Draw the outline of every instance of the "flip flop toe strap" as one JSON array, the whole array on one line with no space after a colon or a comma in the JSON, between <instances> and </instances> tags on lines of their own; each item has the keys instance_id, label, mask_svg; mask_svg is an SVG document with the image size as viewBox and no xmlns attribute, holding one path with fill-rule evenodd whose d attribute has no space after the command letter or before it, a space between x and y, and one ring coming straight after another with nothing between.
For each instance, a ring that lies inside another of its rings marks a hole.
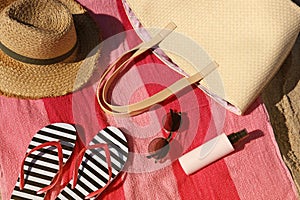
<instances>
[{"instance_id":1,"label":"flip flop toe strap","mask_svg":"<svg viewBox=\"0 0 300 200\"><path fill-rule=\"evenodd\" d=\"M21 190L24 189L25 182L24 177L24 167L26 158L34 152L46 147L54 146L57 148L58 156L58 160L59 168L57 174L52 181L51 184L37 191L37 194L40 194L46 192L51 189L56 185L59 180L61 172L62 172L63 164L63 156L62 147L59 141L52 141L50 142L46 142L42 144L37 146L32 149L27 153L26 154L23 160L21 165L20 180L20 188Z\"/></svg>"},{"instance_id":2,"label":"flip flop toe strap","mask_svg":"<svg viewBox=\"0 0 300 200\"><path fill-rule=\"evenodd\" d=\"M97 149L102 149L105 151L105 155L108 169L108 174L109 176L107 182L104 187L101 188L88 194L85 198L85 199L89 199L93 197L98 196L106 189L111 181L112 177L112 169L110 155L109 148L107 143L102 143L98 144L94 144L82 149L79 153L75 164L73 175L73 180L72 189L74 189L77 183L78 175L78 171L83 157L86 151L86 150Z\"/></svg>"}]
</instances>

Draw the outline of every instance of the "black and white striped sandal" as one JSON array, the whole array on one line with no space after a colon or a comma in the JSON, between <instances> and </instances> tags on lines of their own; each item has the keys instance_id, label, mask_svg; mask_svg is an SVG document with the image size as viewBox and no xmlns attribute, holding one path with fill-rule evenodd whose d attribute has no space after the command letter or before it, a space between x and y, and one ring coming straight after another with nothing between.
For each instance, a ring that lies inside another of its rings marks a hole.
<instances>
[{"instance_id":1,"label":"black and white striped sandal","mask_svg":"<svg viewBox=\"0 0 300 200\"><path fill-rule=\"evenodd\" d=\"M104 191L111 181L120 173L127 161L129 152L126 138L123 134L119 129L115 127L109 126L98 133L89 144L89 146L84 149L78 154L75 169L73 175L73 182L72 187L75 188L71 191L76 194L70 194L73 198L77 200L85 198L86 199L98 196ZM82 159L80 167L79 164ZM83 158L81 158L83 154Z\"/></svg>"},{"instance_id":2,"label":"black and white striped sandal","mask_svg":"<svg viewBox=\"0 0 300 200\"><path fill-rule=\"evenodd\" d=\"M121 131L115 127L108 127L100 131L94 138L87 147L84 147L78 154L73 156L75 159L75 166L71 167L73 175L73 182L71 181L60 191L56 191L56 185L60 184L60 180L64 178L64 173L69 169L64 169L64 165L71 156L77 139L78 139L76 130L73 125L64 123L56 123L47 126L38 131L30 143L25 157L22 163L22 167L20 175L10 199L32 199L36 200L43 199L70 199L81 200L85 198L92 198L99 195L119 173L123 169L128 157L128 151L127 140ZM58 194L51 195L53 191Z\"/></svg>"}]
</instances>

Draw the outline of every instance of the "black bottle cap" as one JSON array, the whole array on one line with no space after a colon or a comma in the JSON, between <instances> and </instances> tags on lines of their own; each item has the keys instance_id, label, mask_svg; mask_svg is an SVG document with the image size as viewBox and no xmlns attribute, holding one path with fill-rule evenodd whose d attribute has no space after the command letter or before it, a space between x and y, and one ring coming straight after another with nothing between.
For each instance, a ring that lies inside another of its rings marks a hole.
<instances>
[{"instance_id":1,"label":"black bottle cap","mask_svg":"<svg viewBox=\"0 0 300 200\"><path fill-rule=\"evenodd\" d=\"M241 141L242 140L248 137L249 135L246 129L244 129L238 132L233 133L227 136L232 145L234 145Z\"/></svg>"}]
</instances>

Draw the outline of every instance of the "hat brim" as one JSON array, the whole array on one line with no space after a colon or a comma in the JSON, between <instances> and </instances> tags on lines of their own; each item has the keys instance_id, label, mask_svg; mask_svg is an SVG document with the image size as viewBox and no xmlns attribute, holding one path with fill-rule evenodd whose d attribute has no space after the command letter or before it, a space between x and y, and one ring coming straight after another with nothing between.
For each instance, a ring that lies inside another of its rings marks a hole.
<instances>
[{"instance_id":1,"label":"hat brim","mask_svg":"<svg viewBox=\"0 0 300 200\"><path fill-rule=\"evenodd\" d=\"M77 90L87 83L93 72L100 53L99 45L101 41L100 31L96 24L86 11L79 4L72 0L61 0L70 10L72 14L77 34L78 41L78 47L72 56L66 60L61 62L49 65L38 65L23 63L10 57L0 50L0 94L7 96L22 98L38 99L39 98L61 96ZM4 0L4 2L0 7L0 11L12 2L11 0Z\"/></svg>"}]
</instances>

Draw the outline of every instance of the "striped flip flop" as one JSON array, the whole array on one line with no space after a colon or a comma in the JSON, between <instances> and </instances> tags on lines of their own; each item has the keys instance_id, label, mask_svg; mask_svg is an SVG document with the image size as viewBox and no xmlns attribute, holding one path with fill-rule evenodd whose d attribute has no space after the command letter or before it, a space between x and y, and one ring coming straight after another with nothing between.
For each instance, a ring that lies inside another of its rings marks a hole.
<instances>
[{"instance_id":1,"label":"striped flip flop","mask_svg":"<svg viewBox=\"0 0 300 200\"><path fill-rule=\"evenodd\" d=\"M74 126L70 124L62 123L55 123L47 126L43 128L36 133L28 146L27 155L23 162L23 166L19 177L12 194L11 199L18 200L16 199L29 200L43 200L44 194L37 194L38 191L50 189L55 184L49 185L56 182L53 179L62 168L63 163L65 163L71 155L73 149L75 145L76 137L76 130ZM59 158L58 153L60 152L62 159L58 162ZM21 177L24 177L24 182L23 180Z\"/></svg>"},{"instance_id":2,"label":"striped flip flop","mask_svg":"<svg viewBox=\"0 0 300 200\"><path fill-rule=\"evenodd\" d=\"M73 175L73 182L68 184L58 197L58 199L72 199L79 200L97 197L117 176L121 172L125 165L128 158L129 152L127 141L123 133L116 127L109 126L99 132L92 140L87 147L80 152L78 156L77 163L78 164Z\"/></svg>"},{"instance_id":3,"label":"striped flip flop","mask_svg":"<svg viewBox=\"0 0 300 200\"><path fill-rule=\"evenodd\" d=\"M68 199L81 200L85 198L93 198L99 195L116 177L124 167L128 157L128 152L129 152L126 138L118 128L109 126L98 133L89 144L86 148L82 149L75 159L76 159L73 175L73 179L59 194L56 199ZM27 181L23 190L20 190L19 183L17 183L11 199L43 199L44 194L38 195L35 193L40 189L51 182L50 177L47 184L43 179L38 179L33 183ZM64 159L70 156L72 153L66 153L65 147L72 149L71 145L63 145L67 141L60 139ZM76 134L76 130L73 125L63 124L70 126L67 130L74 133L74 143L75 145ZM26 157L24 165L24 168L27 169L28 162ZM48 131L43 130L49 126L47 126L36 134L38 135L41 131L43 133ZM29 152L38 144L33 144L29 151ZM43 155L43 159L37 158L41 160L49 159ZM37 187L37 185L41 183L46 183L41 186ZM55 169L59 172L59 166L57 165ZM60 134L65 136L65 132L60 132ZM49 166L45 162L43 166ZM27 173L29 171L25 171L27 176L30 177ZM52 146L52 151L56 151L55 150ZM57 155L57 151L53 154ZM52 124L51 127L57 124ZM52 173L53 177L56 175ZM53 179L52 183L56 181ZM49 141L55 141L54 139ZM35 140L36 135L33 139ZM40 144L42 144L42 140Z\"/></svg>"}]
</instances>

